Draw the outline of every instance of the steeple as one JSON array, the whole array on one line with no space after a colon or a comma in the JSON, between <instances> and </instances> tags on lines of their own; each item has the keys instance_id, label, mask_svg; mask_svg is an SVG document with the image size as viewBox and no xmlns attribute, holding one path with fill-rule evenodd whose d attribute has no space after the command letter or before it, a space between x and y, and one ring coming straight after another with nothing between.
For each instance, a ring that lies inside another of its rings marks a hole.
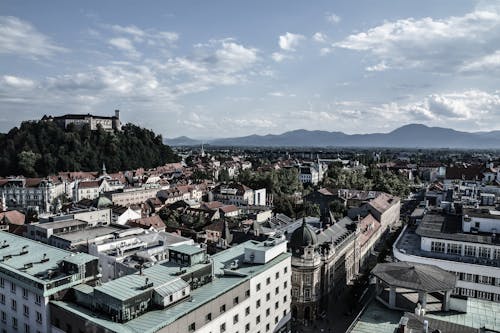
<instances>
[{"instance_id":1,"label":"steeple","mask_svg":"<svg viewBox=\"0 0 500 333\"><path fill-rule=\"evenodd\" d=\"M106 175L107 174L105 164L103 161L102 170L102 175Z\"/></svg>"},{"instance_id":2,"label":"steeple","mask_svg":"<svg viewBox=\"0 0 500 333\"><path fill-rule=\"evenodd\" d=\"M202 141L201 148L201 157L205 157L205 154L203 142Z\"/></svg>"}]
</instances>

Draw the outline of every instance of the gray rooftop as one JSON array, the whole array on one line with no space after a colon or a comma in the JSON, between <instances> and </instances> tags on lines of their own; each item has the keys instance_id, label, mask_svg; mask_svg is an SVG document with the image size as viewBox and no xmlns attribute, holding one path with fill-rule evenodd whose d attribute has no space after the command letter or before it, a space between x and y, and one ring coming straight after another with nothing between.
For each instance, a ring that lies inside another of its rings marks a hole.
<instances>
[{"instance_id":1,"label":"gray rooftop","mask_svg":"<svg viewBox=\"0 0 500 333\"><path fill-rule=\"evenodd\" d=\"M51 277L42 276L50 270L56 272L59 268L58 264L63 260L74 263L81 264L97 259L96 257L83 253L73 253L19 236L0 231L0 272L10 271L17 274L32 281L44 284L48 284L61 278L61 274L56 274Z\"/></svg>"},{"instance_id":2,"label":"gray rooftop","mask_svg":"<svg viewBox=\"0 0 500 333\"><path fill-rule=\"evenodd\" d=\"M417 234L423 237L435 238L458 241L485 244L496 244L500 243L500 238L493 238L491 234L477 233L476 234L463 232L462 225L462 219L460 215L446 215L434 213L430 213L425 215L416 230L416 234Z\"/></svg>"},{"instance_id":3,"label":"gray rooftop","mask_svg":"<svg viewBox=\"0 0 500 333\"><path fill-rule=\"evenodd\" d=\"M240 260L241 264L236 271L240 274L227 276L223 274L227 263L237 259L243 259L245 248L250 244L246 242L216 254L212 257L216 276L212 281L190 292L190 301L184 301L165 309L149 311L123 324L113 322L108 318L92 312L88 309L73 303L61 301L52 301L53 304L74 313L112 331L128 333L138 332L143 333L155 332L206 303L216 298L256 275L290 257L290 253L283 253L263 265L247 264ZM178 279L179 266L168 262L144 269L143 275L137 274L129 275L103 284L94 289L110 295L116 298L123 299L136 295L139 287L144 285L146 277L153 283L153 288L162 288L166 283ZM195 270L205 264L198 264L190 267L182 267L187 270Z\"/></svg>"},{"instance_id":4,"label":"gray rooftop","mask_svg":"<svg viewBox=\"0 0 500 333\"><path fill-rule=\"evenodd\" d=\"M87 241L91 241L96 238L114 233L122 229L108 226L99 226L101 227L88 228L84 230L69 232L61 234L53 235L52 237L59 238L70 242L75 243Z\"/></svg>"},{"instance_id":5,"label":"gray rooftop","mask_svg":"<svg viewBox=\"0 0 500 333\"><path fill-rule=\"evenodd\" d=\"M391 286L394 286L408 289L431 292L450 290L454 289L456 284L456 276L452 273L446 271L436 266L418 263L402 262L395 262L393 263L380 263L375 266L371 273Z\"/></svg>"}]
</instances>

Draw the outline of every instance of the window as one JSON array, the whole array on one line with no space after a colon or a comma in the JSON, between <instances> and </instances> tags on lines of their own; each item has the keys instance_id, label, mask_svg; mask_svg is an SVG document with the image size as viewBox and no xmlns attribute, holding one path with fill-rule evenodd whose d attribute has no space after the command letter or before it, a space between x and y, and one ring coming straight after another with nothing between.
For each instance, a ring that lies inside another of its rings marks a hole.
<instances>
[{"instance_id":1,"label":"window","mask_svg":"<svg viewBox=\"0 0 500 333\"><path fill-rule=\"evenodd\" d=\"M275 275L275 279L279 279L279 272L276 272Z\"/></svg>"},{"instance_id":2,"label":"window","mask_svg":"<svg viewBox=\"0 0 500 333\"><path fill-rule=\"evenodd\" d=\"M478 283L491 285L493 281L493 278L489 276L483 276L479 275L478 278Z\"/></svg>"},{"instance_id":3,"label":"window","mask_svg":"<svg viewBox=\"0 0 500 333\"><path fill-rule=\"evenodd\" d=\"M259 282L256 287L256 290L259 291L260 291L261 287L261 285Z\"/></svg>"},{"instance_id":4,"label":"window","mask_svg":"<svg viewBox=\"0 0 500 333\"><path fill-rule=\"evenodd\" d=\"M285 281L284 284L284 289L288 288L287 287L287 281Z\"/></svg>"},{"instance_id":5,"label":"window","mask_svg":"<svg viewBox=\"0 0 500 333\"><path fill-rule=\"evenodd\" d=\"M233 316L233 324L237 324L239 320L239 318L238 314L237 314Z\"/></svg>"},{"instance_id":6,"label":"window","mask_svg":"<svg viewBox=\"0 0 500 333\"><path fill-rule=\"evenodd\" d=\"M474 282L475 280L475 276L472 274L466 273L462 273L461 280L469 282Z\"/></svg>"},{"instance_id":7,"label":"window","mask_svg":"<svg viewBox=\"0 0 500 333\"><path fill-rule=\"evenodd\" d=\"M275 319L275 323L277 324L279 320L278 316L276 316Z\"/></svg>"},{"instance_id":8,"label":"window","mask_svg":"<svg viewBox=\"0 0 500 333\"><path fill-rule=\"evenodd\" d=\"M18 324L17 318L13 317L12 320L12 326L15 330L16 328L17 330Z\"/></svg>"},{"instance_id":9,"label":"window","mask_svg":"<svg viewBox=\"0 0 500 333\"><path fill-rule=\"evenodd\" d=\"M226 327L225 323L222 323L220 326L220 331L221 333L226 331Z\"/></svg>"},{"instance_id":10,"label":"window","mask_svg":"<svg viewBox=\"0 0 500 333\"><path fill-rule=\"evenodd\" d=\"M284 274L287 274L288 270L288 267L284 267Z\"/></svg>"},{"instance_id":11,"label":"window","mask_svg":"<svg viewBox=\"0 0 500 333\"><path fill-rule=\"evenodd\" d=\"M489 259L491 255L491 249L489 248L483 247L479 247L478 256L482 258L487 258Z\"/></svg>"},{"instance_id":12,"label":"window","mask_svg":"<svg viewBox=\"0 0 500 333\"><path fill-rule=\"evenodd\" d=\"M250 313L250 307L246 307L245 312L245 316L248 316Z\"/></svg>"},{"instance_id":13,"label":"window","mask_svg":"<svg viewBox=\"0 0 500 333\"><path fill-rule=\"evenodd\" d=\"M195 324L194 322L192 323L188 326L188 331L190 332L194 332L195 330Z\"/></svg>"},{"instance_id":14,"label":"window","mask_svg":"<svg viewBox=\"0 0 500 333\"><path fill-rule=\"evenodd\" d=\"M246 290L245 295L246 297L250 297L250 290L248 290L250 289Z\"/></svg>"},{"instance_id":15,"label":"window","mask_svg":"<svg viewBox=\"0 0 500 333\"><path fill-rule=\"evenodd\" d=\"M14 298L11 303L11 306L13 310L17 310L17 302Z\"/></svg>"},{"instance_id":16,"label":"window","mask_svg":"<svg viewBox=\"0 0 500 333\"><path fill-rule=\"evenodd\" d=\"M283 299L283 303L286 303L287 301L287 295L284 295Z\"/></svg>"},{"instance_id":17,"label":"window","mask_svg":"<svg viewBox=\"0 0 500 333\"><path fill-rule=\"evenodd\" d=\"M261 320L260 317L260 316L259 314L256 318L256 324L259 324Z\"/></svg>"},{"instance_id":18,"label":"window","mask_svg":"<svg viewBox=\"0 0 500 333\"><path fill-rule=\"evenodd\" d=\"M275 293L276 295L279 294L279 287L276 287L275 289Z\"/></svg>"},{"instance_id":19,"label":"window","mask_svg":"<svg viewBox=\"0 0 500 333\"><path fill-rule=\"evenodd\" d=\"M250 325L248 322L245 326L245 332L249 332L250 330Z\"/></svg>"},{"instance_id":20,"label":"window","mask_svg":"<svg viewBox=\"0 0 500 333\"><path fill-rule=\"evenodd\" d=\"M270 284L270 280L269 276L266 280L266 285L269 285Z\"/></svg>"},{"instance_id":21,"label":"window","mask_svg":"<svg viewBox=\"0 0 500 333\"><path fill-rule=\"evenodd\" d=\"M0 278L0 287L3 288L4 288L5 283L4 278Z\"/></svg>"},{"instance_id":22,"label":"window","mask_svg":"<svg viewBox=\"0 0 500 333\"><path fill-rule=\"evenodd\" d=\"M270 308L267 308L266 311L266 316L267 318L270 314Z\"/></svg>"},{"instance_id":23,"label":"window","mask_svg":"<svg viewBox=\"0 0 500 333\"><path fill-rule=\"evenodd\" d=\"M309 275L305 275L304 278L305 283L311 283L311 276Z\"/></svg>"},{"instance_id":24,"label":"window","mask_svg":"<svg viewBox=\"0 0 500 333\"><path fill-rule=\"evenodd\" d=\"M15 294L16 292L16 286L13 281L12 283L11 281L11 292Z\"/></svg>"},{"instance_id":25,"label":"window","mask_svg":"<svg viewBox=\"0 0 500 333\"><path fill-rule=\"evenodd\" d=\"M36 320L38 323L42 323L42 315L41 313L37 311L36 314Z\"/></svg>"},{"instance_id":26,"label":"window","mask_svg":"<svg viewBox=\"0 0 500 333\"><path fill-rule=\"evenodd\" d=\"M268 324L270 323L266 324L266 332L270 330L270 325Z\"/></svg>"},{"instance_id":27,"label":"window","mask_svg":"<svg viewBox=\"0 0 500 333\"><path fill-rule=\"evenodd\" d=\"M499 260L500 258L500 249L495 249L494 252L494 258L495 260Z\"/></svg>"},{"instance_id":28,"label":"window","mask_svg":"<svg viewBox=\"0 0 500 333\"><path fill-rule=\"evenodd\" d=\"M445 251L445 243L443 242L432 241L431 244L431 252L444 253Z\"/></svg>"},{"instance_id":29,"label":"window","mask_svg":"<svg viewBox=\"0 0 500 333\"><path fill-rule=\"evenodd\" d=\"M208 322L212 320L212 315L213 314L209 313L205 316L205 322Z\"/></svg>"},{"instance_id":30,"label":"window","mask_svg":"<svg viewBox=\"0 0 500 333\"><path fill-rule=\"evenodd\" d=\"M275 309L278 309L279 307L279 302L275 302Z\"/></svg>"},{"instance_id":31,"label":"window","mask_svg":"<svg viewBox=\"0 0 500 333\"><path fill-rule=\"evenodd\" d=\"M270 293L267 293L266 296L266 301L269 301L270 299Z\"/></svg>"},{"instance_id":32,"label":"window","mask_svg":"<svg viewBox=\"0 0 500 333\"><path fill-rule=\"evenodd\" d=\"M233 297L233 305L237 305L239 302L239 297L235 297L234 299Z\"/></svg>"},{"instance_id":33,"label":"window","mask_svg":"<svg viewBox=\"0 0 500 333\"><path fill-rule=\"evenodd\" d=\"M23 290L23 297L24 299L28 299L28 290L25 288L21 289Z\"/></svg>"},{"instance_id":34,"label":"window","mask_svg":"<svg viewBox=\"0 0 500 333\"><path fill-rule=\"evenodd\" d=\"M24 332L26 333L30 333L30 326L28 324L24 324Z\"/></svg>"},{"instance_id":35,"label":"window","mask_svg":"<svg viewBox=\"0 0 500 333\"><path fill-rule=\"evenodd\" d=\"M261 304L261 303L260 299L256 301L256 308L259 308Z\"/></svg>"},{"instance_id":36,"label":"window","mask_svg":"<svg viewBox=\"0 0 500 333\"><path fill-rule=\"evenodd\" d=\"M293 288L292 291L292 297L298 297L299 295L299 290L297 288Z\"/></svg>"},{"instance_id":37,"label":"window","mask_svg":"<svg viewBox=\"0 0 500 333\"><path fill-rule=\"evenodd\" d=\"M226 311L226 307L225 304L221 306L220 307L220 313L222 313Z\"/></svg>"},{"instance_id":38,"label":"window","mask_svg":"<svg viewBox=\"0 0 500 333\"><path fill-rule=\"evenodd\" d=\"M29 317L29 307L27 305L23 305L23 310L24 316Z\"/></svg>"},{"instance_id":39,"label":"window","mask_svg":"<svg viewBox=\"0 0 500 333\"><path fill-rule=\"evenodd\" d=\"M39 295L35 295L35 303L38 305L42 304L41 303L42 297Z\"/></svg>"},{"instance_id":40,"label":"window","mask_svg":"<svg viewBox=\"0 0 500 333\"><path fill-rule=\"evenodd\" d=\"M5 295L4 294L0 294L0 302L1 304L5 304Z\"/></svg>"},{"instance_id":41,"label":"window","mask_svg":"<svg viewBox=\"0 0 500 333\"><path fill-rule=\"evenodd\" d=\"M465 245L464 251L464 255L467 256L475 257L476 255L476 247L471 245Z\"/></svg>"},{"instance_id":42,"label":"window","mask_svg":"<svg viewBox=\"0 0 500 333\"><path fill-rule=\"evenodd\" d=\"M462 251L462 245L460 244L449 243L447 247L447 252L448 254L461 255Z\"/></svg>"},{"instance_id":43,"label":"window","mask_svg":"<svg viewBox=\"0 0 500 333\"><path fill-rule=\"evenodd\" d=\"M3 310L1 313L1 321L4 323L6 323L6 319L7 317L5 312Z\"/></svg>"}]
</instances>

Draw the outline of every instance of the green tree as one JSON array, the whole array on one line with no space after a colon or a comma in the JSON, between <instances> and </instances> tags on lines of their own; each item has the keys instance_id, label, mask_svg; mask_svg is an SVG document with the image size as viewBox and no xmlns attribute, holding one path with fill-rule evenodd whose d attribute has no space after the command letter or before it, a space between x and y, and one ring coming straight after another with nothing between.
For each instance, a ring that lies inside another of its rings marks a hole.
<instances>
[{"instance_id":1,"label":"green tree","mask_svg":"<svg viewBox=\"0 0 500 333\"><path fill-rule=\"evenodd\" d=\"M32 151L23 151L18 154L18 163L21 173L26 176L33 177L37 175L35 168L37 161L41 158L40 154L35 153Z\"/></svg>"}]
</instances>

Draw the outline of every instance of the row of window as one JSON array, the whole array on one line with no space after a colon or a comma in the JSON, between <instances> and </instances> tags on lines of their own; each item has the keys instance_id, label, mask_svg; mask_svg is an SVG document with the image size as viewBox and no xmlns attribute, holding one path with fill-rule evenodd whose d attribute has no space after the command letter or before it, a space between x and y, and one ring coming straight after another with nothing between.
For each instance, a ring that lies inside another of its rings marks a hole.
<instances>
[{"instance_id":1,"label":"row of window","mask_svg":"<svg viewBox=\"0 0 500 333\"><path fill-rule=\"evenodd\" d=\"M226 323L225 322L219 325L219 333L223 333L227 331ZM196 325L193 321L188 327L188 331L193 333L196 329ZM237 324L240 321L238 313L234 315L232 321L233 325ZM249 332L250 330L251 324L246 322L245 327L245 332ZM255 320L258 326L261 322L261 317L262 316L258 315ZM269 308L267 309L266 310L266 317L270 317L270 308ZM274 319L275 324L278 324L279 320L279 316L276 316ZM266 325L266 332L270 331L270 325L268 322ZM246 314L244 315L248 316L250 312L249 307L246 308ZM287 309L283 310L283 316L284 318L287 314ZM277 301L275 306L276 310L279 306ZM210 315L210 319L205 321L207 321L207 322L211 320L211 313ZM239 333L237 330L235 333ZM261 331L257 332L258 333Z\"/></svg>"},{"instance_id":2,"label":"row of window","mask_svg":"<svg viewBox=\"0 0 500 333\"><path fill-rule=\"evenodd\" d=\"M30 314L30 307L24 304L23 307L23 313L25 317L29 318ZM12 299L10 304L12 312L13 311L17 311L17 300L13 299ZM42 323L42 315L39 311L35 311L36 315L36 318L37 322ZM6 305L6 302L5 295L1 294L0 295L0 305ZM2 311L2 313L6 313L4 312Z\"/></svg>"},{"instance_id":3,"label":"row of window","mask_svg":"<svg viewBox=\"0 0 500 333\"><path fill-rule=\"evenodd\" d=\"M10 282L10 290L12 294L16 294L17 292L17 287L15 283L14 282ZM28 289L24 288L20 288L22 289L23 298L27 300L28 298L29 300L29 293ZM39 305L40 305L42 300L42 296L35 294L35 303ZM0 278L0 288L4 289L5 287L5 280L2 278ZM2 298L5 302L5 295L4 294L0 294L0 302ZM3 302L4 305L6 303L4 302Z\"/></svg>"},{"instance_id":4,"label":"row of window","mask_svg":"<svg viewBox=\"0 0 500 333\"><path fill-rule=\"evenodd\" d=\"M454 274L456 274L459 280L469 282L483 284L500 286L500 278L496 278L489 276L479 275L468 273L458 273L458 272Z\"/></svg>"},{"instance_id":5,"label":"row of window","mask_svg":"<svg viewBox=\"0 0 500 333\"><path fill-rule=\"evenodd\" d=\"M491 248L472 245L465 245L454 243L448 243L436 241L431 241L431 252L442 253L452 254L457 255L462 255L462 251L464 256L475 257L490 259L493 253L493 259L500 260L500 249L494 249L493 252Z\"/></svg>"},{"instance_id":6,"label":"row of window","mask_svg":"<svg viewBox=\"0 0 500 333\"><path fill-rule=\"evenodd\" d=\"M500 294L474 290L475 289L459 288L455 288L454 292L452 293L456 294L469 297L482 299L490 301L499 302L500 302Z\"/></svg>"},{"instance_id":7,"label":"row of window","mask_svg":"<svg viewBox=\"0 0 500 333\"><path fill-rule=\"evenodd\" d=\"M18 320L17 318L13 316L11 319L11 327L15 330L19 329L18 328ZM2 324L7 325L7 314L3 311L1 311L0 315L0 319L2 323ZM25 323L24 326L24 332L27 333L32 333L31 328L29 324ZM40 333L40 331L36 329L36 333ZM39 323L41 323L41 316L40 314L40 319Z\"/></svg>"}]
</instances>

